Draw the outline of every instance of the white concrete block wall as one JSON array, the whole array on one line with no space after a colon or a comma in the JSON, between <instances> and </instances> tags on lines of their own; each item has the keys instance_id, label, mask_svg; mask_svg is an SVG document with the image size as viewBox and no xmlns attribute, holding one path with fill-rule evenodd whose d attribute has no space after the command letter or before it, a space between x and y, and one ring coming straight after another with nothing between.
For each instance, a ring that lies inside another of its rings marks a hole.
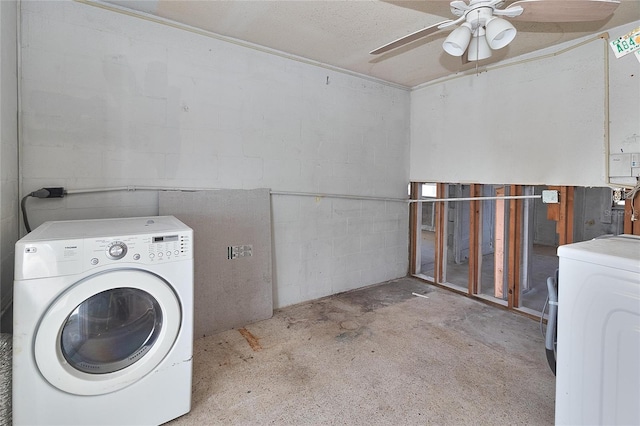
<instances>
[{"instance_id":1,"label":"white concrete block wall","mask_svg":"<svg viewBox=\"0 0 640 426\"><path fill-rule=\"evenodd\" d=\"M276 191L318 192L405 198L408 190L409 91L359 77L71 1L22 2L22 72L23 136L22 172L24 193L56 184L70 189L130 186L144 186L252 189L265 186ZM276 195L272 196L275 266L276 306L282 306L403 276L408 270L408 206L402 203ZM158 197L153 193L136 191L91 195L73 195L60 200L30 200L30 217L33 228L45 220L73 218L156 214Z\"/></svg>"},{"instance_id":2,"label":"white concrete block wall","mask_svg":"<svg viewBox=\"0 0 640 426\"><path fill-rule=\"evenodd\" d=\"M610 123L609 128L610 132L609 136L610 140L609 152L613 154L622 152L631 153L640 152L640 73L638 73L638 59L632 54L616 59L614 54L610 51L609 60L609 89ZM640 21L613 29L609 33L612 41L636 29L640 26ZM631 178L611 178L613 185L618 184L629 186L635 185L637 181Z\"/></svg>"},{"instance_id":3,"label":"white concrete block wall","mask_svg":"<svg viewBox=\"0 0 640 426\"><path fill-rule=\"evenodd\" d=\"M13 1L1 1L0 6L0 272L0 312L8 307L12 299L12 291L14 264L14 245L18 237L18 226L19 222L18 211L19 200L18 187L17 96L16 51L17 29L17 3Z\"/></svg>"},{"instance_id":4,"label":"white concrete block wall","mask_svg":"<svg viewBox=\"0 0 640 426\"><path fill-rule=\"evenodd\" d=\"M278 284L278 300L285 305L301 300L313 299L405 275L407 271L408 217L406 204L389 201L356 201L339 199L281 196L273 196L273 211L274 243L277 266L276 277ZM299 283L309 283L305 287Z\"/></svg>"},{"instance_id":5,"label":"white concrete block wall","mask_svg":"<svg viewBox=\"0 0 640 426\"><path fill-rule=\"evenodd\" d=\"M541 184L603 186L605 182L605 72L607 66L603 40L596 38L591 42L555 56L545 56L571 44L535 53L530 56L541 58L502 67L497 66L478 75L460 76L447 81L418 88L412 92L411 179L415 181L474 182L496 184Z\"/></svg>"}]
</instances>

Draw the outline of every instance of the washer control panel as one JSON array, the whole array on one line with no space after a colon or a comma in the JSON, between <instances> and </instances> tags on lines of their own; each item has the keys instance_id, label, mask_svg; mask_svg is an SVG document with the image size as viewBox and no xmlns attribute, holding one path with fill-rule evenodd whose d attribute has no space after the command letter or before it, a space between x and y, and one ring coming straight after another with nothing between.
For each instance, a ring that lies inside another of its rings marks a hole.
<instances>
[{"instance_id":1,"label":"washer control panel","mask_svg":"<svg viewBox=\"0 0 640 426\"><path fill-rule=\"evenodd\" d=\"M179 235L169 235L152 237L152 241L149 245L147 254L149 259L158 259L158 260L181 256L184 252L184 244L181 240Z\"/></svg>"},{"instance_id":2,"label":"washer control panel","mask_svg":"<svg viewBox=\"0 0 640 426\"><path fill-rule=\"evenodd\" d=\"M106 254L109 259L116 260L124 258L127 252L127 246L124 242L118 241L114 241L107 246Z\"/></svg>"},{"instance_id":3,"label":"washer control panel","mask_svg":"<svg viewBox=\"0 0 640 426\"><path fill-rule=\"evenodd\" d=\"M71 275L99 268L121 266L125 268L134 268L138 265L152 267L163 263L193 261L193 230L173 216L133 217L132 218L60 221L45 222L17 242L15 248L15 262L14 281L39 278Z\"/></svg>"},{"instance_id":4,"label":"washer control panel","mask_svg":"<svg viewBox=\"0 0 640 426\"><path fill-rule=\"evenodd\" d=\"M85 254L86 260L85 265L92 266L100 266L106 264L129 262L152 264L163 263L192 258L192 234L188 232L181 232L153 235L140 235L104 238L85 240Z\"/></svg>"}]
</instances>

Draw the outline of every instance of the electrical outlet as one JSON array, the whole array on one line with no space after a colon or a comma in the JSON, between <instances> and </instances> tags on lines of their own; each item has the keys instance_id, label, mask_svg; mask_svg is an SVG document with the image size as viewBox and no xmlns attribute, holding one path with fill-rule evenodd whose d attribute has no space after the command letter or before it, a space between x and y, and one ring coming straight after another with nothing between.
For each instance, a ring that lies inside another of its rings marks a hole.
<instances>
[{"instance_id":1,"label":"electrical outlet","mask_svg":"<svg viewBox=\"0 0 640 426\"><path fill-rule=\"evenodd\" d=\"M253 251L252 245L239 245L237 246L228 246L227 251L227 257L229 260L236 259L243 257L252 257L252 249Z\"/></svg>"},{"instance_id":2,"label":"electrical outlet","mask_svg":"<svg viewBox=\"0 0 640 426\"><path fill-rule=\"evenodd\" d=\"M623 194L622 193L622 189L620 188L614 188L613 191L612 196L613 194L613 202L616 203L620 202L622 199Z\"/></svg>"},{"instance_id":3,"label":"electrical outlet","mask_svg":"<svg viewBox=\"0 0 640 426\"><path fill-rule=\"evenodd\" d=\"M559 203L559 191L555 190L543 190L542 193L542 202L547 204L551 203L556 204L554 203Z\"/></svg>"}]
</instances>

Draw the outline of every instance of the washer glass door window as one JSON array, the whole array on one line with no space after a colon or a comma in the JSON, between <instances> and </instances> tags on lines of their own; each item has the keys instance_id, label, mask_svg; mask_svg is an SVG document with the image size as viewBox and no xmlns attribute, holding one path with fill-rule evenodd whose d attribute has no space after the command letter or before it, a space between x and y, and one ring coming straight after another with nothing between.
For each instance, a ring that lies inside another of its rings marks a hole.
<instances>
[{"instance_id":1,"label":"washer glass door window","mask_svg":"<svg viewBox=\"0 0 640 426\"><path fill-rule=\"evenodd\" d=\"M99 293L91 297L76 307L69 316L62 330L61 341L61 352L71 366L83 372L96 374L113 372L125 368L140 359L153 345L157 339L162 326L162 311L156 299L145 291L134 288L116 288Z\"/></svg>"},{"instance_id":2,"label":"washer glass door window","mask_svg":"<svg viewBox=\"0 0 640 426\"><path fill-rule=\"evenodd\" d=\"M146 271L127 268L107 271L89 276L72 285L51 304L41 319L35 336L34 349L36 363L43 376L54 386L66 392L77 395L100 395L124 388L153 371L171 350L181 328L182 319L181 304L171 285L158 275Z\"/></svg>"}]
</instances>

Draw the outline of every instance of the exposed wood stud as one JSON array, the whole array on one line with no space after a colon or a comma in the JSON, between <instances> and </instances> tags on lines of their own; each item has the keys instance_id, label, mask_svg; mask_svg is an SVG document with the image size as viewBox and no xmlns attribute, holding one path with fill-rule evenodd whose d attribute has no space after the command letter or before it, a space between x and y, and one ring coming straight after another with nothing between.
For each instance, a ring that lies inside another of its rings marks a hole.
<instances>
[{"instance_id":1,"label":"exposed wood stud","mask_svg":"<svg viewBox=\"0 0 640 426\"><path fill-rule=\"evenodd\" d=\"M565 239L567 244L571 243L573 242L574 224L574 193L575 187L571 186L566 187L566 198L567 200L565 208L566 212L565 214L566 222L566 234Z\"/></svg>"},{"instance_id":2,"label":"exposed wood stud","mask_svg":"<svg viewBox=\"0 0 640 426\"><path fill-rule=\"evenodd\" d=\"M482 230L481 213L481 201L473 199L470 203L470 215L469 238L469 285L468 290L470 295L479 293L479 287L480 269L482 254L482 248L480 242L480 237ZM481 197L482 185L474 184L470 184L470 197Z\"/></svg>"},{"instance_id":3,"label":"exposed wood stud","mask_svg":"<svg viewBox=\"0 0 640 426\"><path fill-rule=\"evenodd\" d=\"M418 255L419 251L419 246L421 243L421 220L420 215L421 205L418 203L412 203L410 206L410 250L409 254L410 260L410 274L415 274L419 272L420 268L420 260ZM410 186L410 199L417 200L420 196L420 183L412 182Z\"/></svg>"},{"instance_id":4,"label":"exposed wood stud","mask_svg":"<svg viewBox=\"0 0 640 426\"><path fill-rule=\"evenodd\" d=\"M509 200L509 207L508 264L507 276L508 274L507 283L508 291L507 300L509 308L519 307L519 294L520 288L519 284L520 268L521 248L522 200ZM522 186L510 185L510 195L520 195L522 192Z\"/></svg>"},{"instance_id":5,"label":"exposed wood stud","mask_svg":"<svg viewBox=\"0 0 640 426\"><path fill-rule=\"evenodd\" d=\"M566 186L561 186L560 191L559 216L556 225L556 230L559 236L559 245L563 245L567 243L566 238L567 225L566 218L567 195Z\"/></svg>"},{"instance_id":6,"label":"exposed wood stud","mask_svg":"<svg viewBox=\"0 0 640 426\"><path fill-rule=\"evenodd\" d=\"M495 224L494 247L494 297L503 300L504 298L504 257L505 241L504 237L505 233L505 200L499 200L496 200L495 209ZM505 196L505 187L498 187L496 190L496 196Z\"/></svg>"},{"instance_id":7,"label":"exposed wood stud","mask_svg":"<svg viewBox=\"0 0 640 426\"><path fill-rule=\"evenodd\" d=\"M625 234L640 235L640 218L637 220L632 220L633 212L635 208L635 215L640 216L640 194L632 200L625 200L624 213L624 220L623 231ZM631 207L633 202L633 208Z\"/></svg>"},{"instance_id":8,"label":"exposed wood stud","mask_svg":"<svg viewBox=\"0 0 640 426\"><path fill-rule=\"evenodd\" d=\"M446 247L445 243L446 241L446 209L447 203L442 202L437 204L435 210L436 216L435 253L434 276L435 283L442 283L444 280L444 258ZM437 198L444 198L446 195L446 184L442 183L438 183L436 189L436 194Z\"/></svg>"},{"instance_id":9,"label":"exposed wood stud","mask_svg":"<svg viewBox=\"0 0 640 426\"><path fill-rule=\"evenodd\" d=\"M556 231L558 235L558 245L563 245L573 242L573 234L574 222L573 218L574 204L574 187L568 186L549 186L549 190L555 190L559 191L560 202L555 204L547 204L547 219L556 221Z\"/></svg>"}]
</instances>

